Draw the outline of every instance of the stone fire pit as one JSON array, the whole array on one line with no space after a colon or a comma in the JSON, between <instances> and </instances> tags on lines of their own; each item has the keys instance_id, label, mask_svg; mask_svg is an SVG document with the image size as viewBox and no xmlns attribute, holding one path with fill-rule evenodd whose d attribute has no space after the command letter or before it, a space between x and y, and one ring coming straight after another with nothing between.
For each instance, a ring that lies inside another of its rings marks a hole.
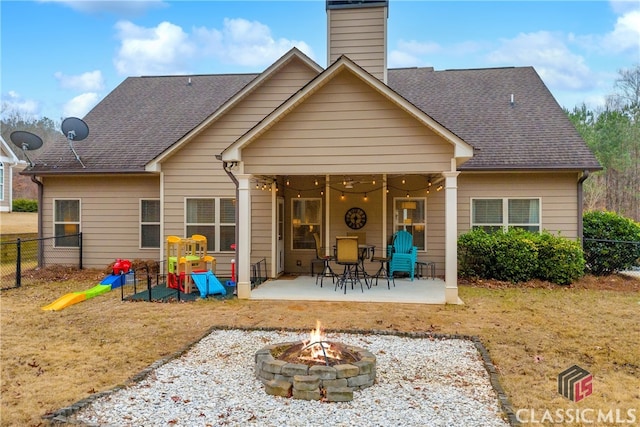
<instances>
[{"instance_id":1,"label":"stone fire pit","mask_svg":"<svg viewBox=\"0 0 640 427\"><path fill-rule=\"evenodd\" d=\"M374 384L376 375L376 357L366 349L354 346L322 340L288 342L269 345L257 351L255 355L255 364L256 376L264 383L266 394L308 400L322 400L330 402L341 402L353 400L353 391L369 387Z\"/></svg>"}]
</instances>

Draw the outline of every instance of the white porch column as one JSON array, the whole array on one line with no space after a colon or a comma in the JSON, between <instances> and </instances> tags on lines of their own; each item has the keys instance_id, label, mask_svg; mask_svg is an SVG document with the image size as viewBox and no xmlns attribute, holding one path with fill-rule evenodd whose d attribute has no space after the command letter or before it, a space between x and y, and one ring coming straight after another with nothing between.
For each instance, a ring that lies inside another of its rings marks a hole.
<instances>
[{"instance_id":1,"label":"white porch column","mask_svg":"<svg viewBox=\"0 0 640 427\"><path fill-rule=\"evenodd\" d=\"M445 299L447 304L459 304L460 302L458 295L457 276L457 178L459 172L453 171L451 172L442 172L445 179Z\"/></svg>"},{"instance_id":2,"label":"white porch column","mask_svg":"<svg viewBox=\"0 0 640 427\"><path fill-rule=\"evenodd\" d=\"M236 209L238 209L238 224L235 225L238 229L237 256L236 265L237 295L239 299L249 299L251 292L251 273L250 269L251 239L251 210L250 181L251 175L236 175L238 182L238 199L236 202Z\"/></svg>"}]
</instances>

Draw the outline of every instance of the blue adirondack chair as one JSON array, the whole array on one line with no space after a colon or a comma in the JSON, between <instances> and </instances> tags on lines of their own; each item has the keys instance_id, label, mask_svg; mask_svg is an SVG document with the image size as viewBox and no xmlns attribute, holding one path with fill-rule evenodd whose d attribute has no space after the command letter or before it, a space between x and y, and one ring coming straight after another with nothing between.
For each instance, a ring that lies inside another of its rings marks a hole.
<instances>
[{"instance_id":1,"label":"blue adirondack chair","mask_svg":"<svg viewBox=\"0 0 640 427\"><path fill-rule=\"evenodd\" d=\"M394 236L392 245L388 245L388 254L391 258L389 264L389 276L393 278L394 272L408 272L413 282L415 265L417 258L417 247L413 245L413 236L408 232L400 229Z\"/></svg>"}]
</instances>

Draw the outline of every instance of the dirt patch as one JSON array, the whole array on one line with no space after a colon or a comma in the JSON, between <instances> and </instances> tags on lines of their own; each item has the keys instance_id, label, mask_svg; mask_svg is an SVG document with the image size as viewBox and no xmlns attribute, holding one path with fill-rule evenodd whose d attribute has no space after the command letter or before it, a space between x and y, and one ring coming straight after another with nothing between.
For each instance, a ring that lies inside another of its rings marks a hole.
<instances>
[{"instance_id":1,"label":"dirt patch","mask_svg":"<svg viewBox=\"0 0 640 427\"><path fill-rule=\"evenodd\" d=\"M586 275L579 280L570 285L564 286L558 285L547 281L535 280L517 284L493 280L475 279L458 279L459 286L467 286L480 287L488 289L557 289L608 290L626 292L636 292L640 291L640 280L628 276L617 274L599 277L601 276Z\"/></svg>"}]
</instances>

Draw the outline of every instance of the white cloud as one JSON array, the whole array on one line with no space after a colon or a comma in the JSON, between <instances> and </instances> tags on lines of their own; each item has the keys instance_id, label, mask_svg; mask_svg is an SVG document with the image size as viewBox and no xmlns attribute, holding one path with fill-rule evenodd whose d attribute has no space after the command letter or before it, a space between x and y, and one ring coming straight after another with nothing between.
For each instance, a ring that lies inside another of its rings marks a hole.
<instances>
[{"instance_id":1,"label":"white cloud","mask_svg":"<svg viewBox=\"0 0 640 427\"><path fill-rule=\"evenodd\" d=\"M82 91L100 91L104 89L104 79L102 73L98 69L93 71L84 73L80 75L71 76L65 75L60 72L56 72L54 75L59 82L60 86L65 89L70 89Z\"/></svg>"},{"instance_id":2,"label":"white cloud","mask_svg":"<svg viewBox=\"0 0 640 427\"><path fill-rule=\"evenodd\" d=\"M158 26L151 28L140 27L128 21L121 21L116 24L117 36L121 41L121 45L114 62L117 71L122 75L139 75L180 74L186 72L188 62L193 56L195 52L195 46L190 42L189 37L180 27L168 22L162 22Z\"/></svg>"},{"instance_id":3,"label":"white cloud","mask_svg":"<svg viewBox=\"0 0 640 427\"><path fill-rule=\"evenodd\" d=\"M637 0L610 0L610 5L613 11L618 14L624 14L631 11L636 10L636 11L640 9L640 5Z\"/></svg>"},{"instance_id":4,"label":"white cloud","mask_svg":"<svg viewBox=\"0 0 640 427\"><path fill-rule=\"evenodd\" d=\"M420 58L417 57L408 53L397 50L392 50L388 56L388 68L397 68L418 66L421 62Z\"/></svg>"},{"instance_id":5,"label":"white cloud","mask_svg":"<svg viewBox=\"0 0 640 427\"><path fill-rule=\"evenodd\" d=\"M554 89L560 89L581 90L591 88L593 84L592 74L583 57L572 52L565 44L561 37L545 31L533 33L521 34L514 38L501 40L501 46L487 55L489 63L500 66L533 66L547 85Z\"/></svg>"},{"instance_id":6,"label":"white cloud","mask_svg":"<svg viewBox=\"0 0 640 427\"><path fill-rule=\"evenodd\" d=\"M313 50L306 42L282 38L278 39L274 38L269 27L259 22L242 19L233 19L225 18L222 29L199 27L188 33L182 28L169 22L162 22L155 27L147 28L136 25L128 21L121 21L116 24L117 36L120 40L120 47L114 60L116 69L120 75L158 75L187 74L191 71L196 60L212 57L225 64L236 65L254 68L268 66L292 48L296 47L313 59Z\"/></svg>"},{"instance_id":7,"label":"white cloud","mask_svg":"<svg viewBox=\"0 0 640 427\"><path fill-rule=\"evenodd\" d=\"M313 59L315 54L309 45L303 41L291 40L285 38L275 39L269 27L257 21L249 21L241 18L235 19L225 18L222 30L201 27L194 29L194 39L198 41L199 48L203 54L213 56L224 63L243 66L254 67L269 65L293 47L297 48Z\"/></svg>"},{"instance_id":8,"label":"white cloud","mask_svg":"<svg viewBox=\"0 0 640 427\"><path fill-rule=\"evenodd\" d=\"M99 102L100 98L98 94L92 92L88 92L75 97L63 105L63 117L78 117L82 118Z\"/></svg>"},{"instance_id":9,"label":"white cloud","mask_svg":"<svg viewBox=\"0 0 640 427\"><path fill-rule=\"evenodd\" d=\"M414 55L425 55L430 54L437 53L441 52L442 48L439 44L432 42L419 42L415 40L406 41L404 40L399 40L398 45L398 49L407 53Z\"/></svg>"},{"instance_id":10,"label":"white cloud","mask_svg":"<svg viewBox=\"0 0 640 427\"><path fill-rule=\"evenodd\" d=\"M640 53L640 11L636 10L627 13L619 17L612 32L608 33L603 40L603 46L605 50L612 51L617 53L622 52L629 51L636 54L636 59Z\"/></svg>"},{"instance_id":11,"label":"white cloud","mask_svg":"<svg viewBox=\"0 0 640 427\"><path fill-rule=\"evenodd\" d=\"M3 115L9 113L17 112L23 115L30 116L36 116L39 114L40 106L39 102L29 99L25 99L17 92L11 90L2 95L1 106L0 111Z\"/></svg>"}]
</instances>

